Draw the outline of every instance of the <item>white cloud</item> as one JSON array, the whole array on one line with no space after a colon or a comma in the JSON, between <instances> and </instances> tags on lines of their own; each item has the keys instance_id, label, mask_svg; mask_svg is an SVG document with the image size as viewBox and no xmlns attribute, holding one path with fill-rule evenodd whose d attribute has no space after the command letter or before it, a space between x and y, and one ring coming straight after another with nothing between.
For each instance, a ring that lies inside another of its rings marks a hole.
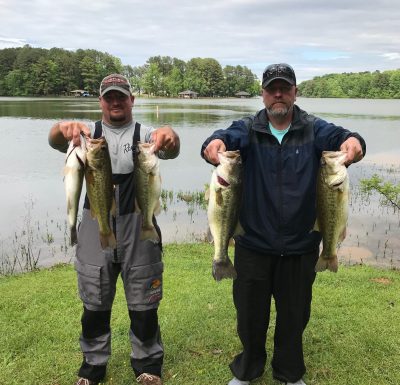
<instances>
[{"instance_id":1,"label":"white cloud","mask_svg":"<svg viewBox=\"0 0 400 385\"><path fill-rule=\"evenodd\" d=\"M246 65L260 76L266 65L272 62L287 62L293 65L300 81L326 73L369 71L400 68L400 58L397 52L400 41L400 30L397 23L400 18L400 7L388 0L377 0L372 3L359 0L339 0L327 3L319 0L307 0L300 2L296 0L205 0L198 2L183 0L153 0L149 2L131 0L86 2L79 0L26 0L10 1L0 0L0 48L29 44L36 47L89 48L109 53L120 58L123 64L143 65L150 56L159 55L176 57L185 60L195 57L213 57L223 65Z\"/></svg>"},{"instance_id":2,"label":"white cloud","mask_svg":"<svg viewBox=\"0 0 400 385\"><path fill-rule=\"evenodd\" d=\"M396 52L392 52L394 53L386 53L382 55L383 57L388 59L391 60L399 60L400 58L400 53Z\"/></svg>"},{"instance_id":3,"label":"white cloud","mask_svg":"<svg viewBox=\"0 0 400 385\"><path fill-rule=\"evenodd\" d=\"M0 49L15 47L21 47L27 44L27 43L25 39L11 38L1 37L0 35Z\"/></svg>"}]
</instances>

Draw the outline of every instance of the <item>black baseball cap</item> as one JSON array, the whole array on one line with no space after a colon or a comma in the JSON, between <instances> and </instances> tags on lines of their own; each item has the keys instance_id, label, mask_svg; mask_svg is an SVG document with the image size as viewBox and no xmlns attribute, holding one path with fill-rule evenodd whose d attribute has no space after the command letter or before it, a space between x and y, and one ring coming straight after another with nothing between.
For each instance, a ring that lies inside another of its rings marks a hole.
<instances>
[{"instance_id":1,"label":"black baseball cap","mask_svg":"<svg viewBox=\"0 0 400 385\"><path fill-rule=\"evenodd\" d=\"M266 87L273 81L277 79L281 79L287 82L291 85L296 85L296 77L293 68L289 65L285 63L280 63L278 64L272 64L266 67L263 73L262 80L262 88Z\"/></svg>"}]
</instances>

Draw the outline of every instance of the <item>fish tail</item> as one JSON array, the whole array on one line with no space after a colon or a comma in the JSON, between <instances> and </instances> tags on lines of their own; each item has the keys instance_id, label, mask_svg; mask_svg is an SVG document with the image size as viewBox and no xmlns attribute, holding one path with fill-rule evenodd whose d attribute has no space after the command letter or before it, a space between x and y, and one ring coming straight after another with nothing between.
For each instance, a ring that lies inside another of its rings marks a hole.
<instances>
[{"instance_id":1,"label":"fish tail","mask_svg":"<svg viewBox=\"0 0 400 385\"><path fill-rule=\"evenodd\" d=\"M329 259L328 262L327 267L329 271L334 272L336 273L338 270L338 260L336 255Z\"/></svg>"},{"instance_id":2,"label":"fish tail","mask_svg":"<svg viewBox=\"0 0 400 385\"><path fill-rule=\"evenodd\" d=\"M230 259L226 257L226 260L213 260L212 273L213 276L216 281L219 281L225 278L227 279L231 278L232 279L236 279L237 275L236 271Z\"/></svg>"},{"instance_id":3,"label":"fish tail","mask_svg":"<svg viewBox=\"0 0 400 385\"><path fill-rule=\"evenodd\" d=\"M112 231L109 233L100 233L100 241L102 249L106 249L108 247L115 249L116 247L116 240L113 232Z\"/></svg>"},{"instance_id":4,"label":"fish tail","mask_svg":"<svg viewBox=\"0 0 400 385\"><path fill-rule=\"evenodd\" d=\"M160 238L155 228L156 227L143 228L142 226L142 230L140 236L140 240L150 240L156 243L158 243L160 242Z\"/></svg>"},{"instance_id":5,"label":"fish tail","mask_svg":"<svg viewBox=\"0 0 400 385\"><path fill-rule=\"evenodd\" d=\"M325 271L328 267L328 260L322 257L322 254L318 259L318 260L315 266L315 270L316 272L320 272Z\"/></svg>"},{"instance_id":6,"label":"fish tail","mask_svg":"<svg viewBox=\"0 0 400 385\"><path fill-rule=\"evenodd\" d=\"M331 256L325 255L323 251L319 257L317 262L315 266L315 271L317 272L321 272L327 270L331 271L332 272L337 272L338 270L338 262L337 255L333 255Z\"/></svg>"},{"instance_id":7,"label":"fish tail","mask_svg":"<svg viewBox=\"0 0 400 385\"><path fill-rule=\"evenodd\" d=\"M76 244L77 244L77 233L76 226L72 226L74 227L71 227L70 232L70 245L73 246Z\"/></svg>"}]
</instances>

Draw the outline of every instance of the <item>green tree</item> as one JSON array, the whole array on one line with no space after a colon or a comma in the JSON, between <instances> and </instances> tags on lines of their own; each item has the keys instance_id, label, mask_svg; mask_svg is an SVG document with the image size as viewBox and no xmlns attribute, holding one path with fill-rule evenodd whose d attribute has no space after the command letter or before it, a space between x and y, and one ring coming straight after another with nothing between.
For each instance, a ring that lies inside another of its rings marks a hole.
<instances>
[{"instance_id":1,"label":"green tree","mask_svg":"<svg viewBox=\"0 0 400 385\"><path fill-rule=\"evenodd\" d=\"M400 209L400 184L395 185L395 184L384 180L375 173L370 179L362 179L360 182L362 192L368 195L374 191L378 192L381 196L381 204L391 206L398 210Z\"/></svg>"},{"instance_id":2,"label":"green tree","mask_svg":"<svg viewBox=\"0 0 400 385\"><path fill-rule=\"evenodd\" d=\"M148 95L153 95L155 96L160 95L160 91L163 90L163 81L162 74L157 63L151 63L147 68L144 75L143 84L143 88Z\"/></svg>"},{"instance_id":3,"label":"green tree","mask_svg":"<svg viewBox=\"0 0 400 385\"><path fill-rule=\"evenodd\" d=\"M127 75L130 80L133 90L137 92L139 95L142 93L145 74L147 70L147 66L143 65L144 66L130 67L129 73Z\"/></svg>"},{"instance_id":4,"label":"green tree","mask_svg":"<svg viewBox=\"0 0 400 385\"><path fill-rule=\"evenodd\" d=\"M7 49L0 50L0 95L8 95L8 91L7 87L5 83L5 78L9 72L10 73L13 69L14 63L16 59L17 53L17 49L13 48L5 48Z\"/></svg>"},{"instance_id":5,"label":"green tree","mask_svg":"<svg viewBox=\"0 0 400 385\"><path fill-rule=\"evenodd\" d=\"M223 72L219 62L211 58L193 58L187 63L184 81L184 86L198 93L202 96L219 96L222 94L224 82Z\"/></svg>"},{"instance_id":6,"label":"green tree","mask_svg":"<svg viewBox=\"0 0 400 385\"><path fill-rule=\"evenodd\" d=\"M172 70L174 67L173 62L173 58L172 58L168 56L153 56L148 59L146 63L147 65L156 64L158 68L158 70L164 77L168 75Z\"/></svg>"},{"instance_id":7,"label":"green tree","mask_svg":"<svg viewBox=\"0 0 400 385\"><path fill-rule=\"evenodd\" d=\"M81 81L79 80L81 79L79 67L76 65L74 52L58 48L51 48L49 51L49 59L53 61L56 65L55 71L56 83L53 89L56 95L64 94L68 94L72 90L79 88L84 88L80 86Z\"/></svg>"},{"instance_id":8,"label":"green tree","mask_svg":"<svg viewBox=\"0 0 400 385\"><path fill-rule=\"evenodd\" d=\"M102 79L106 76L112 73L123 73L124 67L122 64L120 59L113 56L107 53L99 53L96 60L97 64L98 77L99 81L98 84L100 83L101 79Z\"/></svg>"},{"instance_id":9,"label":"green tree","mask_svg":"<svg viewBox=\"0 0 400 385\"><path fill-rule=\"evenodd\" d=\"M237 92L241 91L245 91L254 96L260 94L260 86L256 76L255 76L250 69L245 66L234 66L228 65L223 69L224 79L224 87L223 92L224 96L234 96Z\"/></svg>"},{"instance_id":10,"label":"green tree","mask_svg":"<svg viewBox=\"0 0 400 385\"><path fill-rule=\"evenodd\" d=\"M26 79L26 75L27 73L20 69L16 69L9 72L4 78L4 88L6 96L26 96L28 95L25 89Z\"/></svg>"},{"instance_id":11,"label":"green tree","mask_svg":"<svg viewBox=\"0 0 400 385\"><path fill-rule=\"evenodd\" d=\"M8 48L0 50L0 79L7 75L7 73L13 70L15 61L18 54L19 49L11 48Z\"/></svg>"},{"instance_id":12,"label":"green tree","mask_svg":"<svg viewBox=\"0 0 400 385\"><path fill-rule=\"evenodd\" d=\"M33 48L29 45L25 45L25 46L19 49L12 69L19 69L23 71L29 71L32 64L36 63L39 59L47 56L48 51L44 49L38 48Z\"/></svg>"},{"instance_id":13,"label":"green tree","mask_svg":"<svg viewBox=\"0 0 400 385\"><path fill-rule=\"evenodd\" d=\"M165 85L167 93L170 96L176 96L183 90L184 84L184 75L178 67L174 67L167 77L165 79Z\"/></svg>"},{"instance_id":14,"label":"green tree","mask_svg":"<svg viewBox=\"0 0 400 385\"><path fill-rule=\"evenodd\" d=\"M99 77L98 69L96 63L92 57L84 56L79 65L80 71L81 71L82 83L84 89L91 93L97 93L98 87L100 82Z\"/></svg>"},{"instance_id":15,"label":"green tree","mask_svg":"<svg viewBox=\"0 0 400 385\"><path fill-rule=\"evenodd\" d=\"M389 74L389 84L388 89L389 87L390 96L393 98L400 98L400 70L396 70L398 71L390 71Z\"/></svg>"},{"instance_id":16,"label":"green tree","mask_svg":"<svg viewBox=\"0 0 400 385\"><path fill-rule=\"evenodd\" d=\"M57 85L58 80L57 77L57 65L52 60L48 60L45 58L40 58L36 63L32 64L32 70L31 72L35 80L34 80L33 84L34 88L28 93L38 95L45 95L54 94L54 91L58 88Z\"/></svg>"},{"instance_id":17,"label":"green tree","mask_svg":"<svg viewBox=\"0 0 400 385\"><path fill-rule=\"evenodd\" d=\"M298 85L299 91L299 96L314 97L335 97L358 98L400 98L400 70L383 71L382 73L378 71L370 72L334 74L329 74L306 81Z\"/></svg>"}]
</instances>

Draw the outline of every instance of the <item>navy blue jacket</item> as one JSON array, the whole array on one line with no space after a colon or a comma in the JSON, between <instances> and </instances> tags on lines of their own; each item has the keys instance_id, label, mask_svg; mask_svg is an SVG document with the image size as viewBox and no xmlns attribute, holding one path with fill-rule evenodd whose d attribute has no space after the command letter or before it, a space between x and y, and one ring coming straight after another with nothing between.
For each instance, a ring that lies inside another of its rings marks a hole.
<instances>
[{"instance_id":1,"label":"navy blue jacket","mask_svg":"<svg viewBox=\"0 0 400 385\"><path fill-rule=\"evenodd\" d=\"M342 143L349 137L356 137L361 143L365 155L365 142L359 135L309 114L295 105L292 123L281 144L272 134L269 128L266 110L261 110L254 116L235 121L228 129L215 131L203 144L201 152L202 157L206 146L212 139L220 139L225 143L227 150L240 150L244 166L243 183L243 195L239 220L246 234L235 237L235 241L243 247L271 255L296 255L314 251L320 246L321 234L312 230L316 219L316 183L321 155L324 150L338 151Z\"/></svg>"}]
</instances>

